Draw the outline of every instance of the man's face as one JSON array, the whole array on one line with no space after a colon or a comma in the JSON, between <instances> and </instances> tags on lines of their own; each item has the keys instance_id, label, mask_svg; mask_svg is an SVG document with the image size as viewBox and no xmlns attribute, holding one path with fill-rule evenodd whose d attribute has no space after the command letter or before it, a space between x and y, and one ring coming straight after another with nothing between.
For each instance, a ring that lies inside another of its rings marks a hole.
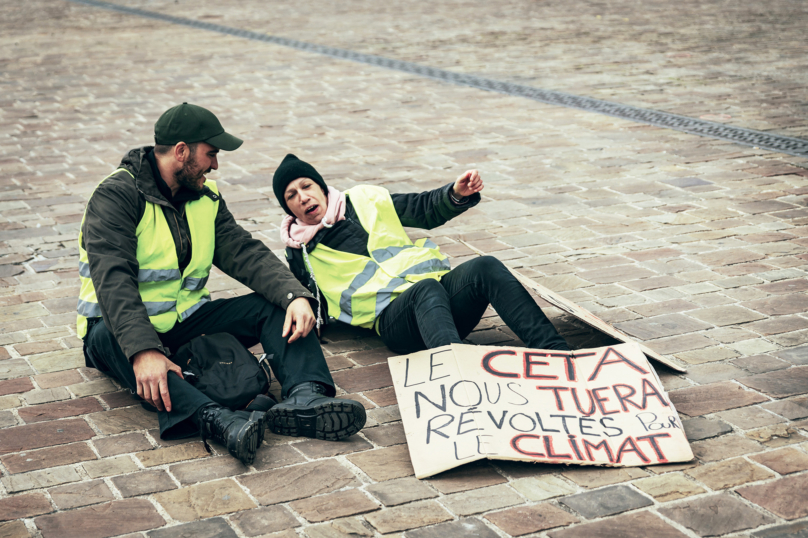
<instances>
[{"instance_id":1,"label":"man's face","mask_svg":"<svg viewBox=\"0 0 808 538\"><path fill-rule=\"evenodd\" d=\"M199 142L189 156L180 169L174 172L174 177L178 184L197 192L202 191L205 181L205 175L212 170L218 169L218 162L217 157L219 150L211 145L204 142Z\"/></svg>"},{"instance_id":2,"label":"man's face","mask_svg":"<svg viewBox=\"0 0 808 538\"><path fill-rule=\"evenodd\" d=\"M289 183L284 192L284 199L291 212L302 222L308 225L315 225L321 222L326 213L328 201L326 195L320 186L309 178L301 177Z\"/></svg>"}]
</instances>

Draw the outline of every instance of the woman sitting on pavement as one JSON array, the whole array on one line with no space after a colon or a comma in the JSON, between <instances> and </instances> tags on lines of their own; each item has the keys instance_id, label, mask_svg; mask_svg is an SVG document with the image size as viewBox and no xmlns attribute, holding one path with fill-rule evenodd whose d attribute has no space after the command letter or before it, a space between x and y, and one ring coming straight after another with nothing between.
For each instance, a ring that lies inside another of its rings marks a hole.
<instances>
[{"instance_id":1,"label":"woman sitting on pavement","mask_svg":"<svg viewBox=\"0 0 808 538\"><path fill-rule=\"evenodd\" d=\"M311 165L289 153L274 174L273 189L278 202L288 215L281 224L281 238L287 246L286 253L293 274L316 295L320 304L318 311L318 328L327 319L376 330L388 348L397 353L404 354L462 341L480 321L490 303L509 328L530 348L568 350L568 346L530 295L507 268L496 258L485 256L470 260L453 269L437 245L425 238L412 243L402 226L431 229L441 225L479 203L483 182L476 170L467 171L454 182L435 190L420 193L394 194L379 186L357 185L343 192L327 186L322 177ZM323 315L323 297L327 310Z\"/></svg>"}]
</instances>

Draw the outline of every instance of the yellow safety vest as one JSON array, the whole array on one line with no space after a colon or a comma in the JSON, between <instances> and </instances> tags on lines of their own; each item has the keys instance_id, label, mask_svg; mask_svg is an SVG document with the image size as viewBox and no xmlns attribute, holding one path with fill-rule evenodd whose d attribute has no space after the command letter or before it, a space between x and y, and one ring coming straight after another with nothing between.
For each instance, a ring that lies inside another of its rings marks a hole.
<instances>
[{"instance_id":1,"label":"yellow safety vest","mask_svg":"<svg viewBox=\"0 0 808 538\"><path fill-rule=\"evenodd\" d=\"M136 229L137 243L136 257L139 267L137 276L139 293L153 327L159 333L166 333L178 322L185 320L206 302L210 300L208 291L205 287L211 269L215 245L215 220L218 209L218 202L205 195L196 200L187 202L185 207L193 248L190 262L184 271L180 272L174 241L163 211L159 205L147 201L145 211ZM87 318L102 316L90 274L87 252L82 246L82 235L79 231L79 272L81 285L78 303L77 331L82 339L87 333ZM204 183L217 195L218 191L214 181L209 180ZM111 176L122 171L132 174L127 169L118 169Z\"/></svg>"},{"instance_id":2,"label":"yellow safety vest","mask_svg":"<svg viewBox=\"0 0 808 538\"><path fill-rule=\"evenodd\" d=\"M371 257L338 251L319 243L308 256L308 270L313 272L318 286L327 303L329 316L355 326L371 328L382 310L401 293L418 281L429 278L438 280L451 269L448 259L440 253L438 246L427 239L420 239L413 243L406 234L397 215L389 192L380 186L355 186L345 192L357 213L360 223L369 234L368 249Z\"/></svg>"}]
</instances>

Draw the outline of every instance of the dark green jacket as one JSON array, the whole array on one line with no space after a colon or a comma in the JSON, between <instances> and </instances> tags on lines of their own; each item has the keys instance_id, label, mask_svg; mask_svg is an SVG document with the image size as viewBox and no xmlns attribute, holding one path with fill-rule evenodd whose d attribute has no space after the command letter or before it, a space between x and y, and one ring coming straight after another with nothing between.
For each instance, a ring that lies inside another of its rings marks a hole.
<instances>
[{"instance_id":1,"label":"dark green jacket","mask_svg":"<svg viewBox=\"0 0 808 538\"><path fill-rule=\"evenodd\" d=\"M98 185L88 202L82 227L82 245L87 252L91 276L105 323L116 339L125 355L131 359L139 350L154 349L167 353L150 321L139 295L137 276L138 272L136 228L145 211L147 201L161 206L171 231L179 260L183 260L190 249L190 233L182 204L177 210L159 191L146 156L152 147L132 149L123 159L119 167L128 169L134 177L121 170ZM238 225L220 196L215 226L215 246L213 264L225 273L260 294L273 304L285 309L291 301L299 297L313 298L310 292L302 286L286 267L264 244ZM215 196L207 187L200 195Z\"/></svg>"}]
</instances>

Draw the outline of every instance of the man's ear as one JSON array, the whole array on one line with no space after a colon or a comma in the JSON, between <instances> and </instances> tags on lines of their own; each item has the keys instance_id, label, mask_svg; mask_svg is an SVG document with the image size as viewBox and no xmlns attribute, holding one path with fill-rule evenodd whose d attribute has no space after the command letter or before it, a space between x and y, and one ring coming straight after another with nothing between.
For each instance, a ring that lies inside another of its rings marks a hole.
<instances>
[{"instance_id":1,"label":"man's ear","mask_svg":"<svg viewBox=\"0 0 808 538\"><path fill-rule=\"evenodd\" d=\"M184 142L178 142L173 149L173 155L176 160L182 163L187 161L191 154L189 146Z\"/></svg>"}]
</instances>

